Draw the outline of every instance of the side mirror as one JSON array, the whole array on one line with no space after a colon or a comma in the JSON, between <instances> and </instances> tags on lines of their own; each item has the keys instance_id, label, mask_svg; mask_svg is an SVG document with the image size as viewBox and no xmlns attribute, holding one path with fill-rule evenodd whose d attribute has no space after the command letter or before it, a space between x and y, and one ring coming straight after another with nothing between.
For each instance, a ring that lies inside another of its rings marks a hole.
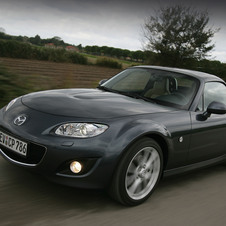
<instances>
[{"instance_id":1,"label":"side mirror","mask_svg":"<svg viewBox=\"0 0 226 226\"><path fill-rule=\"evenodd\" d=\"M214 102L211 102L207 108L207 109L203 114L204 117L206 118L210 117L211 114L226 114L226 105L222 103L216 101L212 101Z\"/></svg>"},{"instance_id":2,"label":"side mirror","mask_svg":"<svg viewBox=\"0 0 226 226\"><path fill-rule=\"evenodd\" d=\"M108 79L104 79L99 82L99 86L100 86L105 83Z\"/></svg>"}]
</instances>

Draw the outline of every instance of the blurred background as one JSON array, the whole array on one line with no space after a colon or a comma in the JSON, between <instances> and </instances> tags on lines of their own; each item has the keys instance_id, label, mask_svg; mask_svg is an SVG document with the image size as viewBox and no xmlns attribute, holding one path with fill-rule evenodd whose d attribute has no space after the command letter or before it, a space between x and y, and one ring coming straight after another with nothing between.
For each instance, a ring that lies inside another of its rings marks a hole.
<instances>
[{"instance_id":1,"label":"blurred background","mask_svg":"<svg viewBox=\"0 0 226 226\"><path fill-rule=\"evenodd\" d=\"M218 0L214 1L194 0L189 1L177 0L170 1L166 0L143 0L139 1L131 0L120 1L86 0L82 1L74 0L49 0L45 1L23 0L19 1L13 0L1 0L0 6L0 108L13 98L26 93L48 89L77 87L86 87L93 88L97 86L99 81L104 78L109 78L123 69L134 65L143 64L177 67L199 70L217 75L224 79L226 78L226 48L225 44L226 26L225 2Z\"/></svg>"}]
</instances>

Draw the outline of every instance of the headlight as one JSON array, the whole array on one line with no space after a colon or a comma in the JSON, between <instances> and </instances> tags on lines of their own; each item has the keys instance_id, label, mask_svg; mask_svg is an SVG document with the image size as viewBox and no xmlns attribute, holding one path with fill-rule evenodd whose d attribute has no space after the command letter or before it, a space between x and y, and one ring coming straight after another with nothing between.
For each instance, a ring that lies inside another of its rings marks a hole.
<instances>
[{"instance_id":1,"label":"headlight","mask_svg":"<svg viewBox=\"0 0 226 226\"><path fill-rule=\"evenodd\" d=\"M13 99L12 102L11 100L7 106L5 111L6 111L16 102L18 98Z\"/></svg>"},{"instance_id":2,"label":"headlight","mask_svg":"<svg viewBox=\"0 0 226 226\"><path fill-rule=\"evenodd\" d=\"M85 138L93 137L102 134L108 127L108 126L100 124L86 123L68 123L60 126L56 129L55 134L68 137Z\"/></svg>"}]
</instances>

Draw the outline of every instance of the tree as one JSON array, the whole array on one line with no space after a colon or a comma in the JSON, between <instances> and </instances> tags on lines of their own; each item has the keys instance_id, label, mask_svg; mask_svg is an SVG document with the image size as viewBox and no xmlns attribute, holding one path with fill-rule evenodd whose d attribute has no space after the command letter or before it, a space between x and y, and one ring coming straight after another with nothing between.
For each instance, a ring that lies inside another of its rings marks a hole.
<instances>
[{"instance_id":1,"label":"tree","mask_svg":"<svg viewBox=\"0 0 226 226\"><path fill-rule=\"evenodd\" d=\"M140 50L136 50L138 51L134 51L131 53L133 60L137 61L141 60L142 62L144 59L144 53Z\"/></svg>"},{"instance_id":2,"label":"tree","mask_svg":"<svg viewBox=\"0 0 226 226\"><path fill-rule=\"evenodd\" d=\"M122 55L124 59L132 57L131 56L131 51L126 49L123 49L122 51Z\"/></svg>"},{"instance_id":3,"label":"tree","mask_svg":"<svg viewBox=\"0 0 226 226\"><path fill-rule=\"evenodd\" d=\"M34 36L36 37L32 37L29 39L31 43L37 45L41 45L41 37L38 35Z\"/></svg>"},{"instance_id":4,"label":"tree","mask_svg":"<svg viewBox=\"0 0 226 226\"><path fill-rule=\"evenodd\" d=\"M211 39L214 35L219 29L213 29L208 26L209 20L208 11L199 11L192 8L178 5L161 8L157 11L155 16L150 16L149 20L145 23L143 29L144 33L144 37L146 41L145 46L145 51L152 51L158 54L157 55L156 61L161 65L178 67L182 67L186 66L190 63L195 60L200 60L206 57L208 52L212 50L215 46L211 43Z\"/></svg>"},{"instance_id":5,"label":"tree","mask_svg":"<svg viewBox=\"0 0 226 226\"><path fill-rule=\"evenodd\" d=\"M55 46L64 46L65 43L64 42L60 37L56 36L54 36L54 37L50 39L50 43L54 43Z\"/></svg>"}]
</instances>

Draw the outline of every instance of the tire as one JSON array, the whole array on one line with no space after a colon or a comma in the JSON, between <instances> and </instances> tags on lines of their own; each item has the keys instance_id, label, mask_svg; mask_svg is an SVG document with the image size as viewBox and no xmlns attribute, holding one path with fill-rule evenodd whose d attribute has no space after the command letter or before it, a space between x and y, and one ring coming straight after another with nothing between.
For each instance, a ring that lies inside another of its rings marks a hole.
<instances>
[{"instance_id":1,"label":"tire","mask_svg":"<svg viewBox=\"0 0 226 226\"><path fill-rule=\"evenodd\" d=\"M126 152L122 158L114 175L110 189L110 195L117 201L125 205L129 206L133 206L138 205L142 203L147 200L154 190L160 179L162 175L163 167L163 157L161 148L155 140L148 138L142 138L133 144Z\"/></svg>"}]
</instances>

